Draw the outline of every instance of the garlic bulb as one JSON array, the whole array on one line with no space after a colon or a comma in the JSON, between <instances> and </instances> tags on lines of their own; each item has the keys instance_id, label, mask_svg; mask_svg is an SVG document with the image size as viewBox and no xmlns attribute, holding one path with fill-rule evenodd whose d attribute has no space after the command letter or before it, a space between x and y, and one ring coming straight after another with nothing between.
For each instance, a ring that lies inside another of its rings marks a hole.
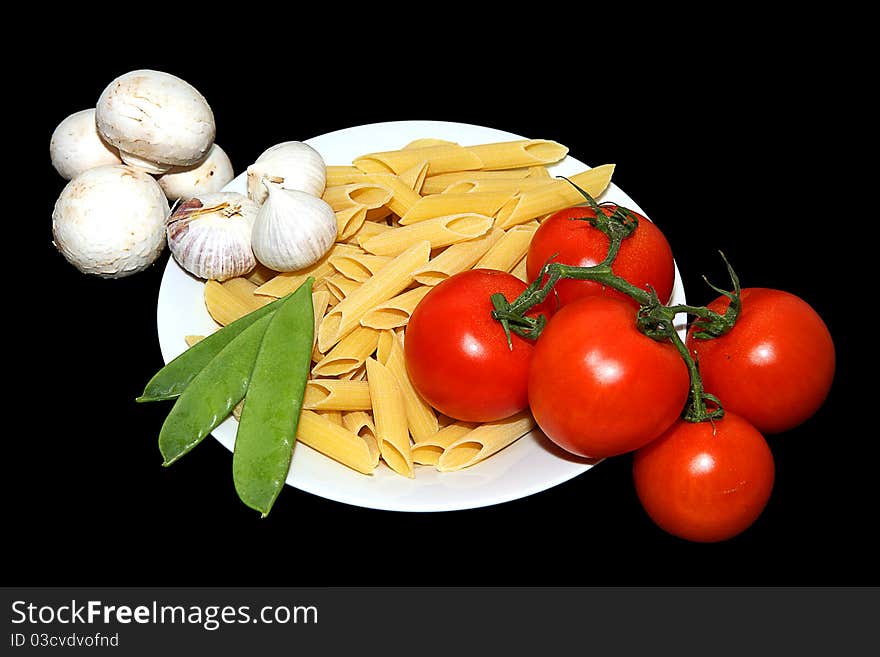
<instances>
[{"instance_id":1,"label":"garlic bulb","mask_svg":"<svg viewBox=\"0 0 880 657\"><path fill-rule=\"evenodd\" d=\"M296 271L313 264L326 254L336 240L337 232L336 216L331 207L321 199L301 191L283 189L277 185L264 183L267 190L268 198L261 208L253 227L252 240L253 251L260 263L276 271Z\"/></svg>"},{"instance_id":2,"label":"garlic bulb","mask_svg":"<svg viewBox=\"0 0 880 657\"><path fill-rule=\"evenodd\" d=\"M323 194L326 182L326 167L323 159L318 152L306 144L298 141L288 141L273 146L265 151L247 170L247 186L249 198L260 204L266 201L267 192L263 183L265 179L287 190L298 190L319 197Z\"/></svg>"},{"instance_id":3,"label":"garlic bulb","mask_svg":"<svg viewBox=\"0 0 880 657\"><path fill-rule=\"evenodd\" d=\"M243 195L231 192L213 192L200 194L179 205L167 220L166 228L169 247L174 257L183 268L198 277L220 281L246 274L257 265L251 245L251 232L260 207Z\"/></svg>"}]
</instances>

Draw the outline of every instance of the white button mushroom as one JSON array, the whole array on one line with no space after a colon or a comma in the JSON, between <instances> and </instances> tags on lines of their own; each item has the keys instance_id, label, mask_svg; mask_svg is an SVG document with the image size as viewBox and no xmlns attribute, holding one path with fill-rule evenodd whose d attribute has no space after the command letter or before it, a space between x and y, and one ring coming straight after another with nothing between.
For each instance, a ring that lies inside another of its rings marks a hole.
<instances>
[{"instance_id":1,"label":"white button mushroom","mask_svg":"<svg viewBox=\"0 0 880 657\"><path fill-rule=\"evenodd\" d=\"M50 155L53 166L64 179L69 180L88 169L103 165L120 164L121 162L117 149L103 140L97 131L95 118L96 110L92 108L73 113L62 121L53 132L50 143Z\"/></svg>"},{"instance_id":2,"label":"white button mushroom","mask_svg":"<svg viewBox=\"0 0 880 657\"><path fill-rule=\"evenodd\" d=\"M164 194L155 179L147 174L125 165L106 165L85 171L67 184L56 202L53 214L53 233L55 245L68 261L82 272L108 278L120 278L140 271L152 264L163 250L165 243L165 220L169 213L169 206Z\"/></svg>"},{"instance_id":3,"label":"white button mushroom","mask_svg":"<svg viewBox=\"0 0 880 657\"><path fill-rule=\"evenodd\" d=\"M173 169L157 179L169 200L188 199L202 193L218 192L234 178L234 171L231 161L224 151L215 143L204 161L193 167Z\"/></svg>"},{"instance_id":4,"label":"white button mushroom","mask_svg":"<svg viewBox=\"0 0 880 657\"><path fill-rule=\"evenodd\" d=\"M119 149L122 161L156 174L164 173L173 167L187 167L197 164L206 157L215 137L215 124L212 110L203 96L187 82L171 74L149 70L137 70L125 74L112 81L101 94L96 107L96 119L99 132L111 144Z\"/></svg>"}]
</instances>

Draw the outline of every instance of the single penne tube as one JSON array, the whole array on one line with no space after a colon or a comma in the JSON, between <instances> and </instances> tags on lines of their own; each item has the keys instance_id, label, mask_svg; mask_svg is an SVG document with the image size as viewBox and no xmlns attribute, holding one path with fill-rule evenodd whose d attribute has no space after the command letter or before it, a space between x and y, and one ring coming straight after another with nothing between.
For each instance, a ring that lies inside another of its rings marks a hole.
<instances>
[{"instance_id":1,"label":"single penne tube","mask_svg":"<svg viewBox=\"0 0 880 657\"><path fill-rule=\"evenodd\" d=\"M260 286L279 274L278 272L258 263L254 269L246 276L246 279L258 286Z\"/></svg>"},{"instance_id":2,"label":"single penne tube","mask_svg":"<svg viewBox=\"0 0 880 657\"><path fill-rule=\"evenodd\" d=\"M364 252L361 248L355 245L336 243L331 248L326 255L313 265L295 272L284 272L279 274L254 290L254 294L271 297L280 298L296 290L310 275L315 281L313 289L317 289L320 283L327 277L337 273L334 267L330 264L330 260L335 254Z\"/></svg>"},{"instance_id":3,"label":"single penne tube","mask_svg":"<svg viewBox=\"0 0 880 657\"><path fill-rule=\"evenodd\" d=\"M528 284L529 283L527 271L527 255L522 257L518 263L510 270L510 273L517 278Z\"/></svg>"},{"instance_id":4,"label":"single penne tube","mask_svg":"<svg viewBox=\"0 0 880 657\"><path fill-rule=\"evenodd\" d=\"M495 192L477 193L455 194L445 193L421 197L404 215L400 216L400 224L404 226L435 218L457 214L472 213L493 216L508 201L513 197L514 192Z\"/></svg>"},{"instance_id":5,"label":"single penne tube","mask_svg":"<svg viewBox=\"0 0 880 657\"><path fill-rule=\"evenodd\" d=\"M527 178L536 179L548 179L552 177L548 169L544 166L534 166L528 168Z\"/></svg>"},{"instance_id":6,"label":"single penne tube","mask_svg":"<svg viewBox=\"0 0 880 657\"><path fill-rule=\"evenodd\" d=\"M348 295L326 314L318 330L318 345L320 350L325 353L336 343L360 325L360 320L364 313L401 292L412 283L412 271L423 265L428 261L431 245L427 240L416 243L398 255L373 276Z\"/></svg>"},{"instance_id":7,"label":"single penne tube","mask_svg":"<svg viewBox=\"0 0 880 657\"><path fill-rule=\"evenodd\" d=\"M567 147L554 141L537 139L490 143L464 147L468 152L478 157L482 163L482 169L491 170L498 170L550 164L560 161L567 155L568 151Z\"/></svg>"},{"instance_id":8,"label":"single penne tube","mask_svg":"<svg viewBox=\"0 0 880 657\"><path fill-rule=\"evenodd\" d=\"M350 381L334 379L312 379L307 382L302 407L310 410L331 411L365 411L372 409L368 385L365 381Z\"/></svg>"},{"instance_id":9,"label":"single penne tube","mask_svg":"<svg viewBox=\"0 0 880 657\"><path fill-rule=\"evenodd\" d=\"M362 364L356 369L341 375L338 377L340 380L353 381L366 381L366 368L365 363Z\"/></svg>"},{"instance_id":10,"label":"single penne tube","mask_svg":"<svg viewBox=\"0 0 880 657\"><path fill-rule=\"evenodd\" d=\"M456 440L445 448L437 463L437 468L440 472L459 470L473 465L498 452L535 428L536 424L531 414L526 410L506 419L482 424Z\"/></svg>"},{"instance_id":11,"label":"single penne tube","mask_svg":"<svg viewBox=\"0 0 880 657\"><path fill-rule=\"evenodd\" d=\"M454 142L437 138L420 138L410 142L403 147L405 149L422 148L430 146L451 145L459 145L455 142Z\"/></svg>"},{"instance_id":12,"label":"single penne tube","mask_svg":"<svg viewBox=\"0 0 880 657\"><path fill-rule=\"evenodd\" d=\"M376 435L376 431L373 420L369 413L361 411L353 411L342 415L343 426L363 439L367 445L374 462L374 467L377 466L380 458L380 452Z\"/></svg>"},{"instance_id":13,"label":"single penne tube","mask_svg":"<svg viewBox=\"0 0 880 657\"><path fill-rule=\"evenodd\" d=\"M339 376L355 370L375 351L378 343L380 331L368 327L358 326L338 342L312 369L313 376L322 377Z\"/></svg>"},{"instance_id":14,"label":"single penne tube","mask_svg":"<svg viewBox=\"0 0 880 657\"><path fill-rule=\"evenodd\" d=\"M340 301L347 297L351 292L359 287L360 283L349 278L340 273L337 273L324 279L324 282L331 295Z\"/></svg>"},{"instance_id":15,"label":"single penne tube","mask_svg":"<svg viewBox=\"0 0 880 657\"><path fill-rule=\"evenodd\" d=\"M399 216L405 214L409 208L413 206L421 197L409 184L396 174L390 173L373 173L367 174L367 178L370 182L389 189L391 193L391 197L384 205L395 214Z\"/></svg>"},{"instance_id":16,"label":"single penne tube","mask_svg":"<svg viewBox=\"0 0 880 657\"><path fill-rule=\"evenodd\" d=\"M526 255L532 238L539 225L537 221L527 223L514 226L504 232L503 236L494 243L480 260L475 264L473 268L493 269L508 272Z\"/></svg>"},{"instance_id":17,"label":"single penne tube","mask_svg":"<svg viewBox=\"0 0 880 657\"><path fill-rule=\"evenodd\" d=\"M326 168L326 180L325 187L331 187L365 181L364 173L360 170L353 166L333 165L328 165Z\"/></svg>"},{"instance_id":18,"label":"single penne tube","mask_svg":"<svg viewBox=\"0 0 880 657\"><path fill-rule=\"evenodd\" d=\"M474 429L478 424L455 421L443 427L435 434L413 444L411 449L414 463L422 465L436 465L446 448Z\"/></svg>"},{"instance_id":19,"label":"single penne tube","mask_svg":"<svg viewBox=\"0 0 880 657\"><path fill-rule=\"evenodd\" d=\"M336 269L339 274L354 281L363 282L375 274L392 259L390 257L365 254L341 254L330 259L330 264Z\"/></svg>"},{"instance_id":20,"label":"single penne tube","mask_svg":"<svg viewBox=\"0 0 880 657\"><path fill-rule=\"evenodd\" d=\"M323 200L330 205L333 210L337 211L348 208L354 205L373 209L384 205L391 199L392 191L386 187L365 180L361 182L326 187L322 196Z\"/></svg>"},{"instance_id":21,"label":"single penne tube","mask_svg":"<svg viewBox=\"0 0 880 657\"><path fill-rule=\"evenodd\" d=\"M297 440L350 468L365 474L371 474L376 466L368 445L361 437L342 426L329 419L309 410L302 410L297 430Z\"/></svg>"},{"instance_id":22,"label":"single penne tube","mask_svg":"<svg viewBox=\"0 0 880 657\"><path fill-rule=\"evenodd\" d=\"M314 330L313 347L315 346L318 327L328 307L331 296L330 292L326 290L314 290L313 287L312 298L313 304Z\"/></svg>"},{"instance_id":23,"label":"single penne tube","mask_svg":"<svg viewBox=\"0 0 880 657\"><path fill-rule=\"evenodd\" d=\"M493 217L474 213L465 213L431 219L380 234L365 240L362 244L365 250L376 255L395 256L410 248L415 244L427 241L432 249L438 248L482 236L490 230L494 222Z\"/></svg>"},{"instance_id":24,"label":"single penne tube","mask_svg":"<svg viewBox=\"0 0 880 657\"><path fill-rule=\"evenodd\" d=\"M399 178L415 192L419 194L427 175L428 165L428 161L423 161L407 169L399 174Z\"/></svg>"},{"instance_id":25,"label":"single penne tube","mask_svg":"<svg viewBox=\"0 0 880 657\"><path fill-rule=\"evenodd\" d=\"M335 212L337 226L337 241L343 241L357 233L366 220L368 211L366 207L358 205L353 205Z\"/></svg>"},{"instance_id":26,"label":"single penne tube","mask_svg":"<svg viewBox=\"0 0 880 657\"><path fill-rule=\"evenodd\" d=\"M381 330L396 328L406 325L414 309L425 295L432 289L428 286L423 285L402 293L378 305L364 314L360 321L361 325Z\"/></svg>"},{"instance_id":27,"label":"single penne tube","mask_svg":"<svg viewBox=\"0 0 880 657\"><path fill-rule=\"evenodd\" d=\"M583 196L575 187L565 180L549 180L545 185L521 192L505 204L496 214L497 224L503 229L535 219L544 215L583 203L585 200ZM570 177L570 180L596 198L607 188L614 170L614 164L605 164Z\"/></svg>"},{"instance_id":28,"label":"single penne tube","mask_svg":"<svg viewBox=\"0 0 880 657\"><path fill-rule=\"evenodd\" d=\"M252 301L255 289L259 286L243 277L237 277L224 280L221 284L231 293L249 302Z\"/></svg>"},{"instance_id":29,"label":"single penne tube","mask_svg":"<svg viewBox=\"0 0 880 657\"><path fill-rule=\"evenodd\" d=\"M470 152L460 145L452 143L372 153L361 156L353 161L353 165L359 169L368 173L392 173L399 174L424 161L428 162L427 175L433 175L450 171L470 170L483 168L483 161L475 154Z\"/></svg>"},{"instance_id":30,"label":"single penne tube","mask_svg":"<svg viewBox=\"0 0 880 657\"><path fill-rule=\"evenodd\" d=\"M413 276L416 281L426 286L434 286L453 275L471 268L502 238L505 232L497 228L493 228L483 236L454 244L445 249L426 264L413 272Z\"/></svg>"},{"instance_id":31,"label":"single penne tube","mask_svg":"<svg viewBox=\"0 0 880 657\"><path fill-rule=\"evenodd\" d=\"M320 416L330 421L335 425L342 427L343 426L342 413L341 411L316 411Z\"/></svg>"},{"instance_id":32,"label":"single penne tube","mask_svg":"<svg viewBox=\"0 0 880 657\"><path fill-rule=\"evenodd\" d=\"M471 170L450 172L427 176L422 186L421 194L431 194L442 193L451 185L464 181L471 181L515 178L519 179L529 177L530 169L512 169L514 170L497 171Z\"/></svg>"},{"instance_id":33,"label":"single penne tube","mask_svg":"<svg viewBox=\"0 0 880 657\"><path fill-rule=\"evenodd\" d=\"M205 285L204 294L205 305L209 313L216 323L224 326L270 302L270 298L257 296L252 293L248 295L241 294L239 290L233 290L215 280L208 280Z\"/></svg>"},{"instance_id":34,"label":"single penne tube","mask_svg":"<svg viewBox=\"0 0 880 657\"><path fill-rule=\"evenodd\" d=\"M404 401L395 376L388 368L372 358L366 360L367 376L372 404L372 408L377 440L382 458L394 471L411 478L415 477Z\"/></svg>"},{"instance_id":35,"label":"single penne tube","mask_svg":"<svg viewBox=\"0 0 880 657\"><path fill-rule=\"evenodd\" d=\"M437 433L439 428L435 412L430 405L425 402L417 392L410 381L407 373L403 345L399 338L392 330L384 331L377 345L377 360L392 373L398 385L406 415L406 424L415 442Z\"/></svg>"},{"instance_id":36,"label":"single penne tube","mask_svg":"<svg viewBox=\"0 0 880 657\"><path fill-rule=\"evenodd\" d=\"M450 184L442 193L443 195L450 194L481 194L485 193L508 194L507 200L514 195L523 191L539 187L547 182L547 178L500 178L494 179L463 180Z\"/></svg>"},{"instance_id":37,"label":"single penne tube","mask_svg":"<svg viewBox=\"0 0 880 657\"><path fill-rule=\"evenodd\" d=\"M187 335L184 339L188 347L190 347L196 344L205 338L207 336L197 335Z\"/></svg>"},{"instance_id":38,"label":"single penne tube","mask_svg":"<svg viewBox=\"0 0 880 657\"><path fill-rule=\"evenodd\" d=\"M346 240L347 243L360 246L360 243L373 236L393 229L393 227L386 224L383 222L366 220L357 232Z\"/></svg>"}]
</instances>

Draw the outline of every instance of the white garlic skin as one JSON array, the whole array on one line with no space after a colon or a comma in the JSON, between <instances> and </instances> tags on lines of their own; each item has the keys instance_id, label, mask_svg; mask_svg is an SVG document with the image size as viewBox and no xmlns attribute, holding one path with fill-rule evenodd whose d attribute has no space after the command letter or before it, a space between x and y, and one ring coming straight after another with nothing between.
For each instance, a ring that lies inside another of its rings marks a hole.
<instances>
[{"instance_id":1,"label":"white garlic skin","mask_svg":"<svg viewBox=\"0 0 880 657\"><path fill-rule=\"evenodd\" d=\"M205 98L189 83L171 74L150 70L135 70L118 77L104 89L96 105L96 123L100 133L106 141L118 148L123 161L153 174L163 173L176 166L193 166L204 159L213 143L216 131L213 113Z\"/></svg>"},{"instance_id":2,"label":"white garlic skin","mask_svg":"<svg viewBox=\"0 0 880 657\"><path fill-rule=\"evenodd\" d=\"M156 260L165 246L165 220L169 213L169 207L164 194L154 178L129 166L119 164L99 166L81 173L67 184L56 202L53 213L53 232L54 244L66 259L82 272L106 278L120 278L144 270Z\"/></svg>"},{"instance_id":3,"label":"white garlic skin","mask_svg":"<svg viewBox=\"0 0 880 657\"><path fill-rule=\"evenodd\" d=\"M50 157L54 168L65 180L70 180L86 170L105 165L122 164L118 150L103 139L98 132L95 121L95 109L91 108L74 113L64 119L56 128L50 140Z\"/></svg>"},{"instance_id":4,"label":"white garlic skin","mask_svg":"<svg viewBox=\"0 0 880 657\"><path fill-rule=\"evenodd\" d=\"M251 245L251 233L260 207L242 194L231 192L212 192L202 194L190 199L178 206L168 219L166 227L169 247L176 261L187 271L200 278L221 281L247 274L257 265Z\"/></svg>"},{"instance_id":5,"label":"white garlic skin","mask_svg":"<svg viewBox=\"0 0 880 657\"><path fill-rule=\"evenodd\" d=\"M274 183L287 190L297 190L318 197L322 196L326 183L326 165L320 154L309 145L298 141L288 141L273 146L262 153L256 161L247 170L248 197L260 204L264 203L268 195L263 181Z\"/></svg>"},{"instance_id":6,"label":"white garlic skin","mask_svg":"<svg viewBox=\"0 0 880 657\"><path fill-rule=\"evenodd\" d=\"M173 169L158 178L159 183L169 200L186 199L191 198L203 193L218 192L234 178L234 172L232 164L226 153L215 143L210 150L206 159L193 167Z\"/></svg>"},{"instance_id":7,"label":"white garlic skin","mask_svg":"<svg viewBox=\"0 0 880 657\"><path fill-rule=\"evenodd\" d=\"M268 198L260 209L252 234L252 247L259 262L276 271L297 271L316 263L329 251L336 239L338 226L335 214L330 206L320 198L298 190L287 190L273 184L268 184Z\"/></svg>"}]
</instances>

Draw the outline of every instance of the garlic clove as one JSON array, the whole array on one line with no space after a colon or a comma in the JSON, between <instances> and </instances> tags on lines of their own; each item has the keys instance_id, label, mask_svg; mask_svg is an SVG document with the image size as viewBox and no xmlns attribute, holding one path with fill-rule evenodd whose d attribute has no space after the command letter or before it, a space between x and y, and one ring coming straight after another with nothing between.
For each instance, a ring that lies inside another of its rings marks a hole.
<instances>
[{"instance_id":1,"label":"garlic clove","mask_svg":"<svg viewBox=\"0 0 880 657\"><path fill-rule=\"evenodd\" d=\"M294 141L288 141L269 147L247 170L247 188L249 198L260 204L264 203L268 195L264 182L267 181L278 185L285 190L297 190L318 197L322 196L326 183L326 167L323 159L317 151L305 143Z\"/></svg>"},{"instance_id":2,"label":"garlic clove","mask_svg":"<svg viewBox=\"0 0 880 657\"><path fill-rule=\"evenodd\" d=\"M263 182L267 192L267 199L260 209L253 227L252 238L252 247L258 261L264 265L276 271L296 271L312 265L325 255L336 241L337 229L336 216L329 204L316 196L297 190L287 190L275 184Z\"/></svg>"},{"instance_id":3,"label":"garlic clove","mask_svg":"<svg viewBox=\"0 0 880 657\"><path fill-rule=\"evenodd\" d=\"M213 192L198 195L179 205L167 220L166 228L169 247L175 259L184 269L198 277L220 281L247 274L257 265L251 245L251 233L259 210L258 206L244 195L232 192Z\"/></svg>"}]
</instances>

